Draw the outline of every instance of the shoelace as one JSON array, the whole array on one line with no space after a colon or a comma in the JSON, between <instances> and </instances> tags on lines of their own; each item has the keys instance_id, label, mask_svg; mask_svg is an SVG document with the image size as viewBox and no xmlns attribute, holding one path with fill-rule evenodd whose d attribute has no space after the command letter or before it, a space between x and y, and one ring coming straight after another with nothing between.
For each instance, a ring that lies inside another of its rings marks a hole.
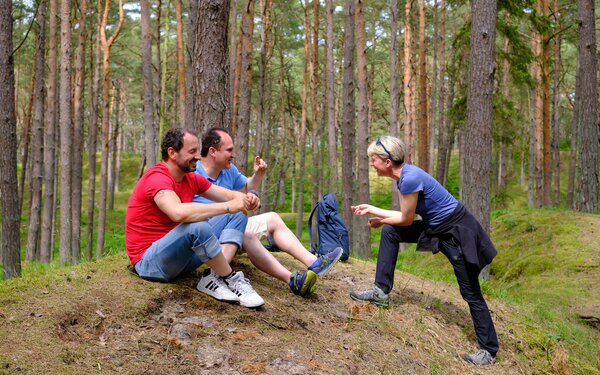
<instances>
[{"instance_id":1,"label":"shoelace","mask_svg":"<svg viewBox=\"0 0 600 375\"><path fill-rule=\"evenodd\" d=\"M237 280L235 280L234 287L237 290L246 293L253 293L254 291L248 279L244 277L241 277Z\"/></svg>"}]
</instances>

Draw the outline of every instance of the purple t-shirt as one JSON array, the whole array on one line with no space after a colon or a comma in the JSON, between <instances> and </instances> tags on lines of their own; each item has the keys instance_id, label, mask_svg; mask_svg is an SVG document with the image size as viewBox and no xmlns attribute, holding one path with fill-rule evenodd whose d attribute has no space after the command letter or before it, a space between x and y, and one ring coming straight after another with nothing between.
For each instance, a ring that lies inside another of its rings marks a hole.
<instances>
[{"instance_id":1,"label":"purple t-shirt","mask_svg":"<svg viewBox=\"0 0 600 375\"><path fill-rule=\"evenodd\" d=\"M400 193L404 195L419 192L416 211L430 228L434 228L441 224L456 208L458 202L440 183L427 173L418 167L405 163L400 178L397 184Z\"/></svg>"}]
</instances>

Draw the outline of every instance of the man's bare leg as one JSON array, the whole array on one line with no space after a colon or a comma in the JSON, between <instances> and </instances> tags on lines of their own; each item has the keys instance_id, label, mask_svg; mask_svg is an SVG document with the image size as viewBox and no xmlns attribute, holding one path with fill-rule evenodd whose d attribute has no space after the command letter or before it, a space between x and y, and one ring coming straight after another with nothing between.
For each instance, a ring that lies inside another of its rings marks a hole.
<instances>
[{"instance_id":1,"label":"man's bare leg","mask_svg":"<svg viewBox=\"0 0 600 375\"><path fill-rule=\"evenodd\" d=\"M286 283L289 283L291 272L284 267L262 244L254 234L250 232L246 232L244 235L244 247L252 264L262 271Z\"/></svg>"},{"instance_id":2,"label":"man's bare leg","mask_svg":"<svg viewBox=\"0 0 600 375\"><path fill-rule=\"evenodd\" d=\"M308 267L314 263L317 258L316 256L308 251L286 225L278 214L272 212L268 213L267 226L270 235L279 249L289 254L300 261ZM244 241L244 247L247 245Z\"/></svg>"}]
</instances>

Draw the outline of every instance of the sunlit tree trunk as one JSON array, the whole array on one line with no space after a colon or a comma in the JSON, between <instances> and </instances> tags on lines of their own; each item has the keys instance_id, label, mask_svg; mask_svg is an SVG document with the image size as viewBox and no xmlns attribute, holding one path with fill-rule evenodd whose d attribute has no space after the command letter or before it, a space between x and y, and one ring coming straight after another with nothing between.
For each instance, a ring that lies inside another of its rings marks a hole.
<instances>
[{"instance_id":1,"label":"sunlit tree trunk","mask_svg":"<svg viewBox=\"0 0 600 375\"><path fill-rule=\"evenodd\" d=\"M103 65L102 69L103 85L102 128L101 168L100 175L100 189L99 204L98 227L98 234L96 246L96 257L101 258L104 253L104 241L106 214L106 210L108 186L108 164L110 135L109 132L109 121L110 113L109 106L110 102L109 98L110 76L110 50L115 40L120 33L124 17L123 6L123 0L119 0L119 20L115 30L111 37L107 39L106 35L106 31L110 6L110 0L105 0L105 5L104 12L100 29L100 35L103 54Z\"/></svg>"},{"instance_id":2,"label":"sunlit tree trunk","mask_svg":"<svg viewBox=\"0 0 600 375\"><path fill-rule=\"evenodd\" d=\"M479 221L484 229L489 232L490 228L490 178L492 135L492 105L495 65L496 0L474 0L471 5L472 15L470 49L467 107L467 119L464 149L460 150L466 154L463 174L464 178L461 182L464 204ZM489 279L489 269L483 276Z\"/></svg>"},{"instance_id":3,"label":"sunlit tree trunk","mask_svg":"<svg viewBox=\"0 0 600 375\"><path fill-rule=\"evenodd\" d=\"M427 85L426 62L425 29L425 17L424 0L419 0L419 62L418 97L419 106L418 113L418 163L421 168L426 171L429 171L428 149L429 143L429 135L427 109Z\"/></svg>"},{"instance_id":4,"label":"sunlit tree trunk","mask_svg":"<svg viewBox=\"0 0 600 375\"><path fill-rule=\"evenodd\" d=\"M156 132L156 128L154 112L154 107L152 53L152 44L150 26L150 9L149 0L140 0L141 20L140 18L141 30L141 38L143 86L143 101L144 125L145 155L147 166L152 166L158 161L158 141Z\"/></svg>"},{"instance_id":5,"label":"sunlit tree trunk","mask_svg":"<svg viewBox=\"0 0 600 375\"><path fill-rule=\"evenodd\" d=\"M237 166L243 174L247 171L249 148L249 135L251 112L252 74L253 28L254 30L254 0L245 0L242 14L241 37L242 38L240 82L239 87L239 107L237 129L235 139L237 158Z\"/></svg>"},{"instance_id":6,"label":"sunlit tree trunk","mask_svg":"<svg viewBox=\"0 0 600 375\"><path fill-rule=\"evenodd\" d=\"M447 175L446 160L450 152L447 147L449 139L450 122L447 118L446 111L446 102L445 55L445 33L446 5L445 0L441 0L440 6L439 25L439 45L438 47L439 55L438 59L439 63L439 72L438 125L439 132L438 135L438 148L436 164L436 179L441 183L445 185Z\"/></svg>"},{"instance_id":7,"label":"sunlit tree trunk","mask_svg":"<svg viewBox=\"0 0 600 375\"><path fill-rule=\"evenodd\" d=\"M571 103L573 110L573 115L570 138L569 172L567 194L567 207L571 209L575 209L574 198L575 175L576 169L577 157L578 135L579 133L578 128L580 112L580 108L579 107L580 101L578 97L580 91L579 86L581 84L580 80L576 79L575 97L573 101L570 100L569 92L566 96ZM580 63L578 60L576 71L579 72L580 66L579 68Z\"/></svg>"},{"instance_id":8,"label":"sunlit tree trunk","mask_svg":"<svg viewBox=\"0 0 600 375\"><path fill-rule=\"evenodd\" d=\"M598 177L599 142L598 133L598 73L596 49L595 14L595 4L593 0L578 0L579 36L578 56L579 66L576 80L580 82L579 93L576 97L580 100L579 111L579 122L578 127L580 135L579 161L577 171L575 208L580 211L590 213L598 213Z\"/></svg>"},{"instance_id":9,"label":"sunlit tree trunk","mask_svg":"<svg viewBox=\"0 0 600 375\"><path fill-rule=\"evenodd\" d=\"M333 25L333 0L326 0L326 75L327 109L328 153L329 171L328 190L337 195L338 170L337 151L336 119L335 100L335 83L334 54L333 42L334 44Z\"/></svg>"},{"instance_id":10,"label":"sunlit tree trunk","mask_svg":"<svg viewBox=\"0 0 600 375\"><path fill-rule=\"evenodd\" d=\"M29 169L29 156L31 136L32 117L34 98L35 74L35 69L33 66L30 83L28 107L25 114L23 117L22 142L23 143L21 157L21 163L22 169L19 177L18 192L18 197L20 210L22 211L25 184L27 173ZM17 113L16 108L14 113Z\"/></svg>"},{"instance_id":11,"label":"sunlit tree trunk","mask_svg":"<svg viewBox=\"0 0 600 375\"><path fill-rule=\"evenodd\" d=\"M88 189L87 218L87 232L86 257L88 261L92 259L94 224L95 190L96 174L96 161L97 139L98 109L99 85L100 75L101 47L100 28L102 25L102 1L97 1L97 13L95 55L90 71L93 71L90 87L90 108L88 149L89 147L89 166ZM89 60L92 61L91 55Z\"/></svg>"},{"instance_id":12,"label":"sunlit tree trunk","mask_svg":"<svg viewBox=\"0 0 600 375\"><path fill-rule=\"evenodd\" d=\"M343 91L342 98L343 102L342 121L342 147L345 151L342 166L342 179L345 183L342 184L342 217L349 229L350 240L350 244L353 244L353 215L351 210L351 206L354 202L356 195L355 180L356 182L356 143L354 77L355 39L355 0L347 0L346 5L346 11L344 31L343 86Z\"/></svg>"},{"instance_id":13,"label":"sunlit tree trunk","mask_svg":"<svg viewBox=\"0 0 600 375\"><path fill-rule=\"evenodd\" d=\"M176 12L176 18L177 26L176 24L177 46L177 61L178 83L178 91L179 103L178 101L179 114L178 123L180 127L184 127L185 123L185 119L186 107L185 108L186 94L185 69L184 50L183 21L183 17L182 15L183 11L182 0L175 0Z\"/></svg>"},{"instance_id":14,"label":"sunlit tree trunk","mask_svg":"<svg viewBox=\"0 0 600 375\"><path fill-rule=\"evenodd\" d=\"M0 103L3 109L0 118L0 150L0 202L2 217L2 235L0 245L0 251L2 255L4 280L21 275L20 246L20 210L18 197L17 176L17 147L15 101L15 91L14 72L12 56L13 49L12 0L0 0L0 83Z\"/></svg>"},{"instance_id":15,"label":"sunlit tree trunk","mask_svg":"<svg viewBox=\"0 0 600 375\"><path fill-rule=\"evenodd\" d=\"M406 146L406 162L413 163L414 124L414 113L413 109L414 91L414 86L412 64L411 60L412 54L411 43L412 45L412 28L410 20L411 18L411 1L406 1L405 6L405 20L404 43L404 74L403 78L404 100L404 109L405 113L404 120L404 142Z\"/></svg>"}]
</instances>

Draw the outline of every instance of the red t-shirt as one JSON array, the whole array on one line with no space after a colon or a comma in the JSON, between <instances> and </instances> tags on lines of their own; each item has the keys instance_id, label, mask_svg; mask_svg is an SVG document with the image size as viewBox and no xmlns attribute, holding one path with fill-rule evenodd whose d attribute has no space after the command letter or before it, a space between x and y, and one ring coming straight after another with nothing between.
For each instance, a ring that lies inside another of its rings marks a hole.
<instances>
[{"instance_id":1,"label":"red t-shirt","mask_svg":"<svg viewBox=\"0 0 600 375\"><path fill-rule=\"evenodd\" d=\"M183 203L191 202L194 195L203 193L212 185L207 179L193 172L185 174L181 182L175 181L165 164L160 163L146 171L135 187L129 200L126 215L126 251L133 266L137 263L151 244L164 236L180 223L174 222L163 212L159 208L154 201L154 197L160 190L171 190L175 192Z\"/></svg>"}]
</instances>

